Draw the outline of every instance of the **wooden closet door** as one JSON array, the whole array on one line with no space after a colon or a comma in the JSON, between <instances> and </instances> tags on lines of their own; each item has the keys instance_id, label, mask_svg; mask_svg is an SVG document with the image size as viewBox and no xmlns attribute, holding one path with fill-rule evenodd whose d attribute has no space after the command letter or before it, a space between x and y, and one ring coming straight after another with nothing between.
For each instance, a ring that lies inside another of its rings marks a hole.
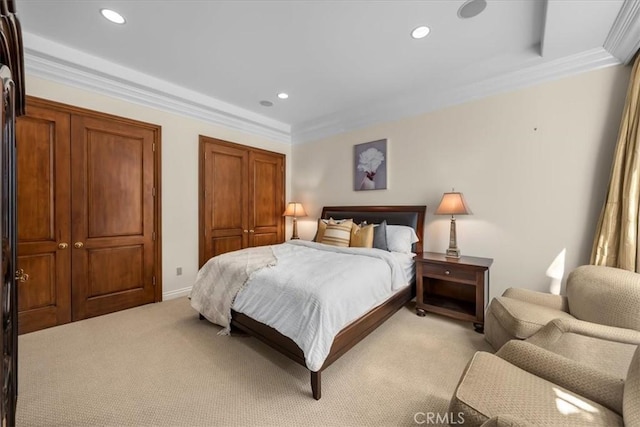
<instances>
[{"instance_id":1,"label":"wooden closet door","mask_svg":"<svg viewBox=\"0 0 640 427\"><path fill-rule=\"evenodd\" d=\"M71 123L71 154L72 230L73 240L71 244L73 271L72 275L73 291L73 319L77 320L128 308L154 301L154 238L154 134L152 130L105 118L95 118L73 115Z\"/></svg>"},{"instance_id":2,"label":"wooden closet door","mask_svg":"<svg viewBox=\"0 0 640 427\"><path fill-rule=\"evenodd\" d=\"M283 229L283 213L285 208L284 191L284 156L270 153L251 151L249 155L249 197L250 201L249 208L249 246L259 246L276 244L284 242Z\"/></svg>"},{"instance_id":3,"label":"wooden closet door","mask_svg":"<svg viewBox=\"0 0 640 427\"><path fill-rule=\"evenodd\" d=\"M49 109L29 106L26 115L17 120L16 134L17 154L17 184L18 268L28 274L29 279L18 284L19 333L25 333L71 321L70 271L71 267L70 230L70 166L69 115Z\"/></svg>"},{"instance_id":4,"label":"wooden closet door","mask_svg":"<svg viewBox=\"0 0 640 427\"><path fill-rule=\"evenodd\" d=\"M247 178L248 154L247 150L224 144L214 139L201 137L200 148L200 186L203 192L200 209L201 236L200 241L200 267L213 256L232 251L241 249L247 246L249 237L248 216L248 182Z\"/></svg>"}]
</instances>

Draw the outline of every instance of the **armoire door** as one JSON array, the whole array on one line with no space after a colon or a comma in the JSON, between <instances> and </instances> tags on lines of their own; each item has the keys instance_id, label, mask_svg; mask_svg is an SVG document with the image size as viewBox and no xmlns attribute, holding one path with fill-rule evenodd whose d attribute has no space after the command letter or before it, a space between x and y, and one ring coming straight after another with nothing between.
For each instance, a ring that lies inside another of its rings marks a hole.
<instances>
[{"instance_id":1,"label":"armoire door","mask_svg":"<svg viewBox=\"0 0 640 427\"><path fill-rule=\"evenodd\" d=\"M200 216L201 214L202 233L200 253L200 267L211 257L246 247L249 239L248 212L246 208L248 201L248 182L247 178L248 156L247 150L227 145L221 144L215 140L201 142L200 153L201 158L200 185L203 191Z\"/></svg>"},{"instance_id":2,"label":"armoire door","mask_svg":"<svg viewBox=\"0 0 640 427\"><path fill-rule=\"evenodd\" d=\"M18 267L28 274L28 280L18 283L19 333L25 333L71 321L71 251L69 247L70 237L70 149L69 132L70 122L68 114L37 107L28 106L27 115L18 119L16 133L17 156L18 242Z\"/></svg>"},{"instance_id":3,"label":"armoire door","mask_svg":"<svg viewBox=\"0 0 640 427\"><path fill-rule=\"evenodd\" d=\"M284 193L284 165L283 156L276 156L267 153L251 151L249 155L249 230L249 246L260 246L276 244L284 241L283 231Z\"/></svg>"},{"instance_id":4,"label":"armoire door","mask_svg":"<svg viewBox=\"0 0 640 427\"><path fill-rule=\"evenodd\" d=\"M154 301L155 264L154 183L154 134L153 130L113 120L73 115L71 121L71 161L72 223L71 227L72 277L72 311L74 320L95 316L140 305Z\"/></svg>"}]
</instances>

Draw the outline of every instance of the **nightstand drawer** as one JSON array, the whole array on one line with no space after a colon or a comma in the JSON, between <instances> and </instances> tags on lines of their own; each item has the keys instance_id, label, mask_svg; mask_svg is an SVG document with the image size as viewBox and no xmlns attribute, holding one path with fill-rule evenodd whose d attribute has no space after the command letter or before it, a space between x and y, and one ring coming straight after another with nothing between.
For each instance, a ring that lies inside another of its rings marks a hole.
<instances>
[{"instance_id":1,"label":"nightstand drawer","mask_svg":"<svg viewBox=\"0 0 640 427\"><path fill-rule=\"evenodd\" d=\"M470 271L452 266L432 264L422 264L422 274L426 276L444 279L452 281L459 281L476 283L476 275L474 271Z\"/></svg>"}]
</instances>

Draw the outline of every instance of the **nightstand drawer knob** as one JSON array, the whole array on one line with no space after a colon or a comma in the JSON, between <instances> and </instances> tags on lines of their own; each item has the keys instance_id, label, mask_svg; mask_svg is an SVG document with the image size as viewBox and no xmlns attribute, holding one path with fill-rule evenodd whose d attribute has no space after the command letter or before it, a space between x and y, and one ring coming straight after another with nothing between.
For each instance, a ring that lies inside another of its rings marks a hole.
<instances>
[{"instance_id":1,"label":"nightstand drawer knob","mask_svg":"<svg viewBox=\"0 0 640 427\"><path fill-rule=\"evenodd\" d=\"M450 271L449 270L445 270L444 274L446 275L450 275Z\"/></svg>"}]
</instances>

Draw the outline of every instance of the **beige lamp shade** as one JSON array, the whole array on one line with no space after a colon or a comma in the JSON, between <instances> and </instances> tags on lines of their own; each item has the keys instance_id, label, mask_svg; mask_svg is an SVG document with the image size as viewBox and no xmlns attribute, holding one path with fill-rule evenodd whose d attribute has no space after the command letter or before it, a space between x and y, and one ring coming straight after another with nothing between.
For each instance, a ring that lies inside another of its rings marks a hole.
<instances>
[{"instance_id":1,"label":"beige lamp shade","mask_svg":"<svg viewBox=\"0 0 640 427\"><path fill-rule=\"evenodd\" d=\"M307 216L307 214L304 208L301 203L295 202L289 202L283 216L288 217L293 217L293 231L291 239L299 239L297 228L297 218Z\"/></svg>"},{"instance_id":2,"label":"beige lamp shade","mask_svg":"<svg viewBox=\"0 0 640 427\"><path fill-rule=\"evenodd\" d=\"M458 192L451 192L447 193L444 193L440 203L434 214L441 215L459 215L472 214L472 213L465 201L462 193Z\"/></svg>"},{"instance_id":3,"label":"beige lamp shade","mask_svg":"<svg viewBox=\"0 0 640 427\"><path fill-rule=\"evenodd\" d=\"M297 218L298 217L303 217L307 216L307 214L304 208L301 203L294 202L290 202L287 206L287 207L283 215L284 216Z\"/></svg>"}]
</instances>

